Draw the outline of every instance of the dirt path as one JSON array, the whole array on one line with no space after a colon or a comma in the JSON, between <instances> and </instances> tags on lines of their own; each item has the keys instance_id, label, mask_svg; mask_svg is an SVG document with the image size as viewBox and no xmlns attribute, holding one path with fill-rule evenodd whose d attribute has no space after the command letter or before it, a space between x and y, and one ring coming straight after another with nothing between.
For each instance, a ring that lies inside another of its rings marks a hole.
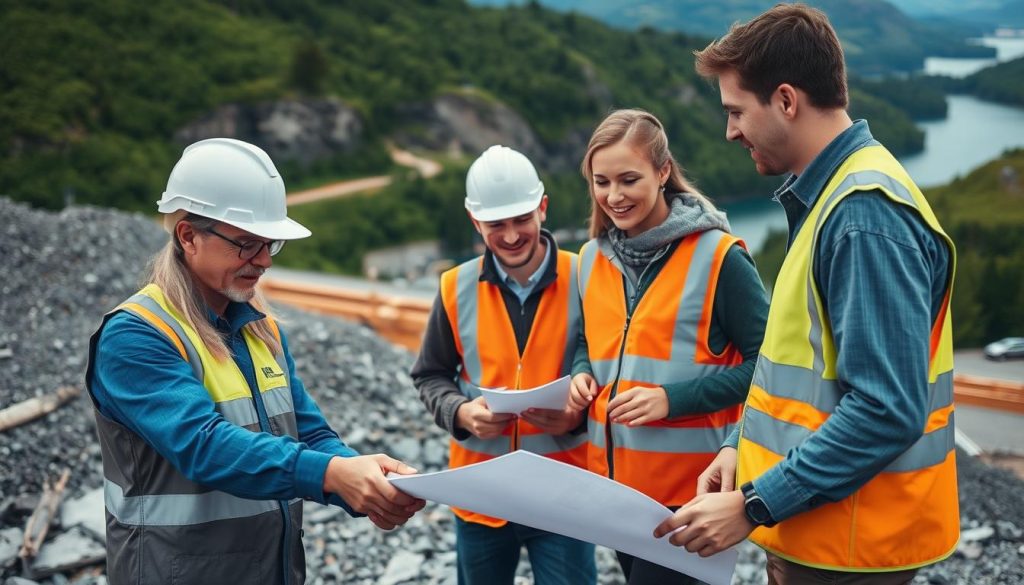
<instances>
[{"instance_id":1,"label":"dirt path","mask_svg":"<svg viewBox=\"0 0 1024 585\"><path fill-rule=\"evenodd\" d=\"M382 175L337 182L306 190L288 194L286 199L287 205L291 206L329 199L343 197L362 192L381 189L390 185L394 179L388 175ZM393 161L400 165L415 169L421 176L427 179L434 177L441 172L442 166L435 161L419 157L410 152L393 147L389 147L389 152Z\"/></svg>"}]
</instances>

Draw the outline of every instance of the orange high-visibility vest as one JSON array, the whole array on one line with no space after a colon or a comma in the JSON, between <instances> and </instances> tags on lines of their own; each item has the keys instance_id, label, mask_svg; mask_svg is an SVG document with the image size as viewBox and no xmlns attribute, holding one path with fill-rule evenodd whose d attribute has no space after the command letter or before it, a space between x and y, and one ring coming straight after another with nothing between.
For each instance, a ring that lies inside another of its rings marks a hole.
<instances>
[{"instance_id":1,"label":"orange high-visibility vest","mask_svg":"<svg viewBox=\"0 0 1024 585\"><path fill-rule=\"evenodd\" d=\"M927 201L899 163L884 147L876 144L858 150L842 164L813 207L788 252L776 282L764 340L744 412L738 454L737 485L756 479L809 437L828 420L847 391L836 373L837 356L829 320L811 265L821 230L833 210L846 196L859 191L880 191L895 205L905 205L916 211L927 225L947 242L955 269L955 247L937 221ZM928 377L929 413L921 438L882 471L849 497L785 519L772 528L758 527L750 539L775 555L803 565L852 572L894 571L915 568L941 560L952 553L960 536L954 443L952 330L949 307L953 279L951 271L944 302L930 333L930 357Z\"/></svg>"},{"instance_id":2,"label":"orange high-visibility vest","mask_svg":"<svg viewBox=\"0 0 1024 585\"><path fill-rule=\"evenodd\" d=\"M728 248L743 241L716 229L684 237L629 315L622 271L606 239L592 240L581 248L579 282L589 356L594 377L600 390L588 412L588 469L621 482L668 506L680 506L695 496L697 476L709 465L740 416L740 404L708 414L688 415L632 427L607 420L607 404L617 393L635 387L651 388L714 374L742 362L742 356L730 343L720 355L712 352L708 345L713 303L720 270Z\"/></svg>"},{"instance_id":3,"label":"orange high-visibility vest","mask_svg":"<svg viewBox=\"0 0 1024 585\"><path fill-rule=\"evenodd\" d=\"M570 373L578 337L580 314L577 290L573 282L577 259L576 254L557 250L557 279L544 288L524 352L520 355L514 330L499 286L480 279L484 257L474 259L444 273L441 278L441 296L462 361L458 384L462 393L471 399L480 396L479 388L528 389L548 383ZM516 419L499 438L485 440L472 436L464 440L451 439L449 466L454 468L485 461L518 449L529 451L581 467L585 467L586 433L552 436L521 419ZM462 509L452 509L463 520L495 527L503 526L507 521Z\"/></svg>"}]
</instances>

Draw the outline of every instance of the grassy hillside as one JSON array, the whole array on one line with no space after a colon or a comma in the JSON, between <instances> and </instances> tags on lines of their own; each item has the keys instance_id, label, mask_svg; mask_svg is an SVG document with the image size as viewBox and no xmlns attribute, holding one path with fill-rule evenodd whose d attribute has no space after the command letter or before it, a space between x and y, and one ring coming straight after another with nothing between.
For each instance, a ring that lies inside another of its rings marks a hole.
<instances>
[{"instance_id":1,"label":"grassy hillside","mask_svg":"<svg viewBox=\"0 0 1024 585\"><path fill-rule=\"evenodd\" d=\"M1024 253L1024 150L1017 149L944 186L930 189L925 193L944 228L957 245L958 265L953 301L955 343L960 347L975 347L998 338L1024 333ZM786 235L778 232L767 240L757 258L758 268L766 284L772 285L785 254Z\"/></svg>"},{"instance_id":2,"label":"grassy hillside","mask_svg":"<svg viewBox=\"0 0 1024 585\"><path fill-rule=\"evenodd\" d=\"M226 102L247 104L304 95L337 97L358 109L366 129L364 150L310 170L278 160L288 185L312 183L310 178L388 171L381 143L403 122L403 107L449 91L469 89L502 101L524 116L548 147L575 149L609 108L640 106L656 112L667 124L675 153L704 190L719 197L765 193L771 183L757 176L742 150L723 141L724 123L716 90L693 73L691 51L707 41L678 33L618 30L581 15L557 13L535 5L505 9L471 7L461 0L395 0L385 3L339 0L329 3L310 0L156 0L145 3L129 0L42 0L31 3L0 0L0 161L0 193L47 207L60 207L67 192L80 202L149 211L183 145L173 140L174 132ZM884 141L913 150L921 135L901 111L865 98L854 103L866 111Z\"/></svg>"}]
</instances>

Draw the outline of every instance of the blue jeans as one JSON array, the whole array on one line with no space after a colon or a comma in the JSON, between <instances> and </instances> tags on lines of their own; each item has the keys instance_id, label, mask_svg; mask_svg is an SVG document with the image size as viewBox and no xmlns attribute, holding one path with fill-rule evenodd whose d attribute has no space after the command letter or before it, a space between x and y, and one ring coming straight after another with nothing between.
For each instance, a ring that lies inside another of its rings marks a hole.
<instances>
[{"instance_id":1,"label":"blue jeans","mask_svg":"<svg viewBox=\"0 0 1024 585\"><path fill-rule=\"evenodd\" d=\"M520 556L521 545L526 545L536 585L595 585L596 578L595 546L589 543L510 522L499 528L468 522L456 517L456 546L459 585L512 585Z\"/></svg>"}]
</instances>

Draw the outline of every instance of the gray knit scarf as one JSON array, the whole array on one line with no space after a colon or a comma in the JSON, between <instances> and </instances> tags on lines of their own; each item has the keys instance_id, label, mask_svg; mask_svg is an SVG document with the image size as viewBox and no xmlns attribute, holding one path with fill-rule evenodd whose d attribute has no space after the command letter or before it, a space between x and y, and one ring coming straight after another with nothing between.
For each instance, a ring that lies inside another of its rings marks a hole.
<instances>
[{"instance_id":1,"label":"gray knit scarf","mask_svg":"<svg viewBox=\"0 0 1024 585\"><path fill-rule=\"evenodd\" d=\"M725 213L710 206L690 193L683 192L672 195L669 214L663 223L634 237L628 237L625 232L613 226L608 229L607 236L618 258L628 267L639 270L645 267L669 244L690 234L716 228L728 232L732 232Z\"/></svg>"}]
</instances>

